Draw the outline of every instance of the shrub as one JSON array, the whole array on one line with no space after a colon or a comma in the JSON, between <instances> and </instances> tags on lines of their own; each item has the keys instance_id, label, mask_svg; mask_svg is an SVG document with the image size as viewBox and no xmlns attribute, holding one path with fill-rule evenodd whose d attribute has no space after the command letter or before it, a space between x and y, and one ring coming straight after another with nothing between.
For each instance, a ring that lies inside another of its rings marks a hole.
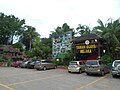
<instances>
[{"instance_id":1,"label":"shrub","mask_svg":"<svg viewBox=\"0 0 120 90\"><path fill-rule=\"evenodd\" d=\"M113 59L111 53L106 53L106 54L101 57L101 58L104 62L108 64L109 63L111 63Z\"/></svg>"},{"instance_id":2,"label":"shrub","mask_svg":"<svg viewBox=\"0 0 120 90\"><path fill-rule=\"evenodd\" d=\"M54 63L58 65L59 67L59 65L62 66L68 66L70 61L72 60L65 59L63 60L64 59L59 59L59 61L55 60L54 59Z\"/></svg>"},{"instance_id":3,"label":"shrub","mask_svg":"<svg viewBox=\"0 0 120 90\"><path fill-rule=\"evenodd\" d=\"M4 62L6 60L2 57L0 57L0 62Z\"/></svg>"},{"instance_id":4,"label":"shrub","mask_svg":"<svg viewBox=\"0 0 120 90\"><path fill-rule=\"evenodd\" d=\"M7 65L8 67L11 66L12 60L10 59L7 60Z\"/></svg>"}]
</instances>

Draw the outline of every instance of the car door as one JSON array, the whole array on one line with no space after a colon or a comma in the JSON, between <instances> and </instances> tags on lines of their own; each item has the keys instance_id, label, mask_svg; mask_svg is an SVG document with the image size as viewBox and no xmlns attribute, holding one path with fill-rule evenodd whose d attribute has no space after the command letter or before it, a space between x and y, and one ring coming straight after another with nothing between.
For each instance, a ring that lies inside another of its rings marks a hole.
<instances>
[{"instance_id":1,"label":"car door","mask_svg":"<svg viewBox=\"0 0 120 90\"><path fill-rule=\"evenodd\" d=\"M48 61L49 65L49 68L54 68L55 67L52 61Z\"/></svg>"},{"instance_id":2,"label":"car door","mask_svg":"<svg viewBox=\"0 0 120 90\"><path fill-rule=\"evenodd\" d=\"M51 61L47 60L45 62L44 60L46 68L52 68L52 64Z\"/></svg>"}]
</instances>

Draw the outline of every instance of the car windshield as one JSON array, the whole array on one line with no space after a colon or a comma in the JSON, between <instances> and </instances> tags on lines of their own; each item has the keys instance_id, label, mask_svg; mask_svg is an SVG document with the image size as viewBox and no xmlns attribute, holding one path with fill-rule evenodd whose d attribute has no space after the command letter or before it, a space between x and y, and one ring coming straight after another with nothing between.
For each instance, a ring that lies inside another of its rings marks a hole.
<instances>
[{"instance_id":1,"label":"car windshield","mask_svg":"<svg viewBox=\"0 0 120 90\"><path fill-rule=\"evenodd\" d=\"M27 61L25 62L23 63L26 64L29 62Z\"/></svg>"},{"instance_id":2,"label":"car windshield","mask_svg":"<svg viewBox=\"0 0 120 90\"><path fill-rule=\"evenodd\" d=\"M87 61L86 64L87 65L98 65L97 61L93 60L89 60L91 61Z\"/></svg>"},{"instance_id":3,"label":"car windshield","mask_svg":"<svg viewBox=\"0 0 120 90\"><path fill-rule=\"evenodd\" d=\"M35 61L34 61L32 62L31 63L31 64L35 64Z\"/></svg>"},{"instance_id":4,"label":"car windshield","mask_svg":"<svg viewBox=\"0 0 120 90\"><path fill-rule=\"evenodd\" d=\"M115 66L116 67L119 63L120 65L120 61L115 61L114 67Z\"/></svg>"},{"instance_id":5,"label":"car windshield","mask_svg":"<svg viewBox=\"0 0 120 90\"><path fill-rule=\"evenodd\" d=\"M77 65L77 62L70 62L69 65Z\"/></svg>"}]
</instances>

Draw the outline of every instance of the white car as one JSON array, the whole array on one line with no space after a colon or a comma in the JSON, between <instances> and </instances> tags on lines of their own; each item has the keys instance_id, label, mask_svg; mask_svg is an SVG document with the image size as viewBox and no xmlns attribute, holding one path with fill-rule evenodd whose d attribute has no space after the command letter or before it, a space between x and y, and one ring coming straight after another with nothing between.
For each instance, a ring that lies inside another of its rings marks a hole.
<instances>
[{"instance_id":1,"label":"white car","mask_svg":"<svg viewBox=\"0 0 120 90\"><path fill-rule=\"evenodd\" d=\"M120 76L120 60L115 60L114 62L113 60L112 67L112 75L113 77L118 76Z\"/></svg>"},{"instance_id":2,"label":"white car","mask_svg":"<svg viewBox=\"0 0 120 90\"><path fill-rule=\"evenodd\" d=\"M68 70L69 73L74 72L83 73L81 72L85 71L85 64L83 62L79 61L72 61L69 63Z\"/></svg>"}]
</instances>

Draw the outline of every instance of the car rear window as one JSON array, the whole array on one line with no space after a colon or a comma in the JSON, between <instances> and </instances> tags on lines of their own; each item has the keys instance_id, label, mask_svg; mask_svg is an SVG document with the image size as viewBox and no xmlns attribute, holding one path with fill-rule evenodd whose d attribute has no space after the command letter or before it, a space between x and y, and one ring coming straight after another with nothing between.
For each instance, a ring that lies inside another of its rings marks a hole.
<instances>
[{"instance_id":1,"label":"car rear window","mask_svg":"<svg viewBox=\"0 0 120 90\"><path fill-rule=\"evenodd\" d=\"M69 65L77 65L77 62L70 62Z\"/></svg>"},{"instance_id":2,"label":"car rear window","mask_svg":"<svg viewBox=\"0 0 120 90\"><path fill-rule=\"evenodd\" d=\"M98 62L94 60L89 60L91 61L87 61L86 64L87 65L98 65Z\"/></svg>"}]
</instances>

